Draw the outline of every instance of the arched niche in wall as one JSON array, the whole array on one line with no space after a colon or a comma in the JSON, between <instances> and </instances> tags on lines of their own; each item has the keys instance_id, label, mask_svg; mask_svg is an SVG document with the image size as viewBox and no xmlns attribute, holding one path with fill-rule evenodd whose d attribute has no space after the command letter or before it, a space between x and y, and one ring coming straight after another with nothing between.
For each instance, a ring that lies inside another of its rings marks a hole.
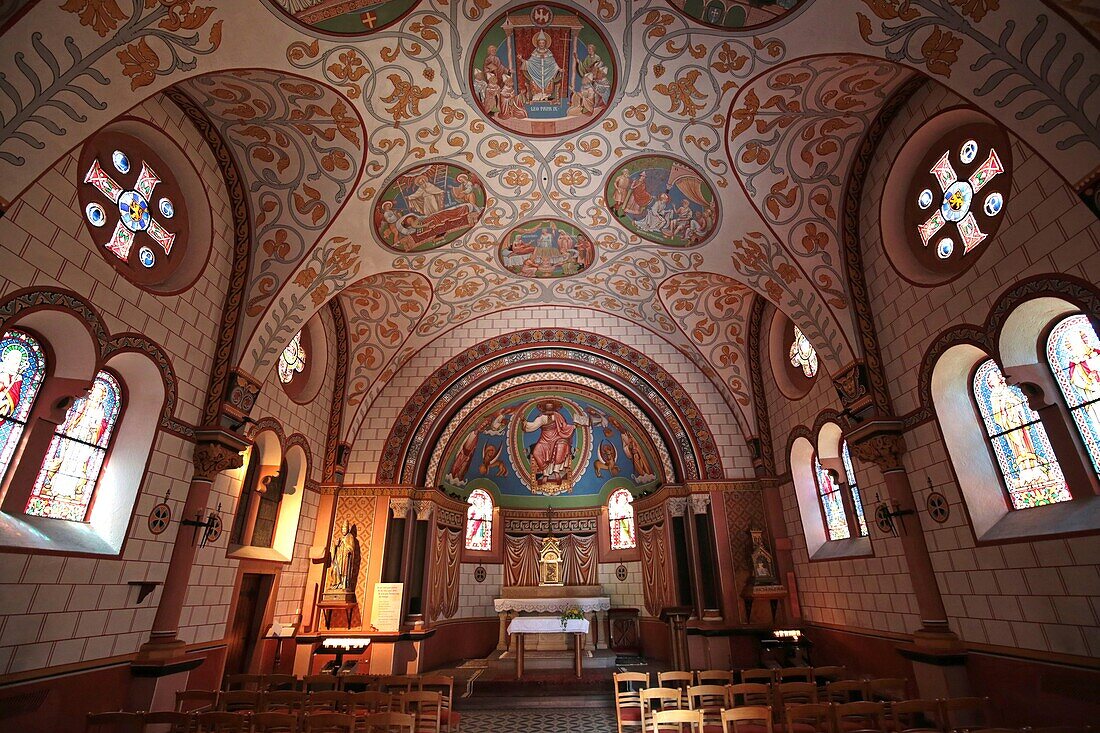
<instances>
[{"instance_id":1,"label":"arched niche in wall","mask_svg":"<svg viewBox=\"0 0 1100 733\"><path fill-rule=\"evenodd\" d=\"M781 393L790 400L799 400L808 393L819 375L820 366L814 348L790 318L772 306L768 330L768 355L773 376Z\"/></svg>"}]
</instances>

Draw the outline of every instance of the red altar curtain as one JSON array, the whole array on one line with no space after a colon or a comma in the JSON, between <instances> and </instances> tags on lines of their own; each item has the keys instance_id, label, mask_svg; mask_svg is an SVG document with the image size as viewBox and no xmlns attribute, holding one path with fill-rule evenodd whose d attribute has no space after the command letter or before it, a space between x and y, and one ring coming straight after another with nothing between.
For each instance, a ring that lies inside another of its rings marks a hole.
<instances>
[{"instance_id":1,"label":"red altar curtain","mask_svg":"<svg viewBox=\"0 0 1100 733\"><path fill-rule=\"evenodd\" d=\"M457 613L459 602L460 555L461 532L437 525L433 545L433 564L430 570L429 583L430 600L429 605L429 618L434 621L441 616L451 618Z\"/></svg>"},{"instance_id":2,"label":"red altar curtain","mask_svg":"<svg viewBox=\"0 0 1100 733\"><path fill-rule=\"evenodd\" d=\"M642 560L644 601L647 612L652 616L657 616L664 607L669 605L670 593L668 566L668 557L663 524L651 527L639 529L638 534Z\"/></svg>"},{"instance_id":3,"label":"red altar curtain","mask_svg":"<svg viewBox=\"0 0 1100 733\"><path fill-rule=\"evenodd\" d=\"M538 556L541 542L534 535L527 534L523 535L505 535L506 555L506 586L534 586L539 584Z\"/></svg>"}]
</instances>

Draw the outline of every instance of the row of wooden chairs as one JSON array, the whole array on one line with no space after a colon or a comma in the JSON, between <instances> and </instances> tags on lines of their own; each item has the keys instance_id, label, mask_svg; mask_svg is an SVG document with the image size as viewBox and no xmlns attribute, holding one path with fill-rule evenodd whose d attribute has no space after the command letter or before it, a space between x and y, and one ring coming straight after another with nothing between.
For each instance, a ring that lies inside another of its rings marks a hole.
<instances>
[{"instance_id":1,"label":"row of wooden chairs","mask_svg":"<svg viewBox=\"0 0 1100 733\"><path fill-rule=\"evenodd\" d=\"M430 674L420 675L384 675L352 674L336 675L326 674L299 676L284 674L232 674L225 677L223 690L279 691L292 690L307 692L316 692L334 690L350 690L354 691L375 690L383 691L406 689L422 689L425 684L439 684L439 680L450 679L453 687L453 678Z\"/></svg>"},{"instance_id":2,"label":"row of wooden chairs","mask_svg":"<svg viewBox=\"0 0 1100 733\"><path fill-rule=\"evenodd\" d=\"M88 714L86 733L145 733L153 730L164 733L420 733L415 715L397 712L374 713L360 716L334 712L292 714L273 712L250 713L217 711L198 713L187 713L176 711L154 712L115 712Z\"/></svg>"},{"instance_id":3,"label":"row of wooden chairs","mask_svg":"<svg viewBox=\"0 0 1100 733\"><path fill-rule=\"evenodd\" d=\"M752 733L773 733L773 712L768 706L751 706L722 710L716 723L707 722L703 710L682 710L660 711L654 714L648 733ZM864 727L865 723L874 721L879 703L859 702L836 706L825 704L831 710L823 713L813 705L792 705L787 708L787 730L816 731L826 730L843 733L876 733L888 731L886 727ZM1087 726L1083 728L1049 729L967 728L968 733L1088 733L1091 729ZM833 721L830 728L817 727L823 717ZM938 728L911 729L923 733L937 733Z\"/></svg>"},{"instance_id":4,"label":"row of wooden chairs","mask_svg":"<svg viewBox=\"0 0 1100 733\"><path fill-rule=\"evenodd\" d=\"M656 673L657 686L685 688L692 685L714 684L755 683L767 684L789 682L812 682L823 685L832 681L853 679L845 666L824 666L818 667L765 668L744 669L737 671L715 669L694 671L668 671ZM632 673L646 676L646 686L649 686L649 673Z\"/></svg>"}]
</instances>

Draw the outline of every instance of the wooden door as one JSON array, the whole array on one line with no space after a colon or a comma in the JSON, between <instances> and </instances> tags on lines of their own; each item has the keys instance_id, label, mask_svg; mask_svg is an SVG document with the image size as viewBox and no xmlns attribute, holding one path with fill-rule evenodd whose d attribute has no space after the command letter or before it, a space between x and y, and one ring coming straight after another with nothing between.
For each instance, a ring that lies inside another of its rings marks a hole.
<instances>
[{"instance_id":1,"label":"wooden door","mask_svg":"<svg viewBox=\"0 0 1100 733\"><path fill-rule=\"evenodd\" d=\"M267 574L247 573L243 575L234 614L230 622L227 635L227 653L225 674L249 673L254 652L264 630L263 624L274 576Z\"/></svg>"}]
</instances>

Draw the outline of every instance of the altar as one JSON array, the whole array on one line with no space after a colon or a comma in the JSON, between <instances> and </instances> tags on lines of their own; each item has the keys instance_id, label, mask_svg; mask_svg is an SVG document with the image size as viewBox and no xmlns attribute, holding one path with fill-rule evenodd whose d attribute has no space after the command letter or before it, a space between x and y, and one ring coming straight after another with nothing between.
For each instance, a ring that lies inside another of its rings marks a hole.
<instances>
[{"instance_id":1,"label":"altar","mask_svg":"<svg viewBox=\"0 0 1100 733\"><path fill-rule=\"evenodd\" d=\"M569 648L567 633L560 630L560 614L572 609L579 609L585 616L585 649L590 653L595 649L607 649L606 617L611 605L610 597L603 595L602 586L591 586L512 586L502 588L502 598L494 599L494 607L499 619L499 631L498 650L502 652L517 652L516 640L511 638L511 623L521 618L549 618L559 625L557 633L544 632L533 639L527 650L552 651L562 651Z\"/></svg>"},{"instance_id":2,"label":"altar","mask_svg":"<svg viewBox=\"0 0 1100 733\"><path fill-rule=\"evenodd\" d=\"M587 636L590 630L590 622L586 619L562 619L558 617L520 617L512 620L508 627L508 633L518 638L515 667L517 680L523 678L525 659L525 639L529 635L539 636L549 634L566 634L573 637L573 666L576 677L581 678L582 672L581 638Z\"/></svg>"}]
</instances>

